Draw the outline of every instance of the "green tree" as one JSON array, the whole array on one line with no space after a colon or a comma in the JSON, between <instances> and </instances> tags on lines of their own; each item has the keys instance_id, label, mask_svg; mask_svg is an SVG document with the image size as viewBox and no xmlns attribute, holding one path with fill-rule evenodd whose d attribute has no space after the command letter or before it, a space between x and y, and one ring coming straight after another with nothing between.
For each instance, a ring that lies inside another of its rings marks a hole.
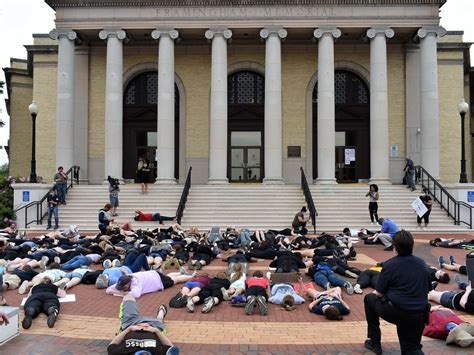
<instances>
[{"instance_id":1,"label":"green tree","mask_svg":"<svg viewBox=\"0 0 474 355\"><path fill-rule=\"evenodd\" d=\"M6 226L7 221L14 218L13 209L13 189L11 188L11 184L14 180L8 176L8 165L6 164L0 167L0 218L1 216L0 224L1 229Z\"/></svg>"}]
</instances>

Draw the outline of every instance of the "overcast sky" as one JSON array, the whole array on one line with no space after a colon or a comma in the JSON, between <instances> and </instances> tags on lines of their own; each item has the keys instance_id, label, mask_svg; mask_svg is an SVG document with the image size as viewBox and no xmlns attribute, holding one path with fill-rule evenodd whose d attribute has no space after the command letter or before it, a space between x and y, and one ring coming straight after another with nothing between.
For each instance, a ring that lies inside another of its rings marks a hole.
<instances>
[{"instance_id":1,"label":"overcast sky","mask_svg":"<svg viewBox=\"0 0 474 355\"><path fill-rule=\"evenodd\" d=\"M10 66L10 57L26 59L27 54L24 45L33 44L32 33L47 33L54 28L54 11L42 0L0 0L0 67L2 68ZM462 30L465 32L464 41L470 42L474 42L474 0L449 0L441 9L441 24L448 30ZM7 144L9 132L9 118L6 112L4 102L4 98L0 96L0 119L6 123L4 127L0 129L0 147ZM2 148L0 151L0 164L7 162L6 151ZM474 66L474 48L471 48L471 62ZM5 81L3 70L0 73L0 81Z\"/></svg>"}]
</instances>

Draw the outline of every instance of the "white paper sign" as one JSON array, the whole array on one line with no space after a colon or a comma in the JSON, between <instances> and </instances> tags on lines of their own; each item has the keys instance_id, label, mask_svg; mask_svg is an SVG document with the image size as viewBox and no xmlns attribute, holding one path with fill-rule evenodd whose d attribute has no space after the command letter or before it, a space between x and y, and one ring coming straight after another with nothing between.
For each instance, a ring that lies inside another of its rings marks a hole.
<instances>
[{"instance_id":1,"label":"white paper sign","mask_svg":"<svg viewBox=\"0 0 474 355\"><path fill-rule=\"evenodd\" d=\"M352 161L355 161L355 149L354 149L348 148L350 149L345 149L345 165L350 165Z\"/></svg>"},{"instance_id":2,"label":"white paper sign","mask_svg":"<svg viewBox=\"0 0 474 355\"><path fill-rule=\"evenodd\" d=\"M419 217L422 217L428 210L428 209L424 204L420 198L419 197L412 202L412 207L416 212Z\"/></svg>"}]
</instances>

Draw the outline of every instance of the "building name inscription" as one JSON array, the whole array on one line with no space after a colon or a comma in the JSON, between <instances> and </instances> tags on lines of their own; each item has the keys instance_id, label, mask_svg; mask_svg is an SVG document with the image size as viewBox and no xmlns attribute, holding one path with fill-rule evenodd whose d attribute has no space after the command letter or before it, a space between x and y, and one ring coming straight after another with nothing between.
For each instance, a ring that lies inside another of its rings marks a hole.
<instances>
[{"instance_id":1,"label":"building name inscription","mask_svg":"<svg viewBox=\"0 0 474 355\"><path fill-rule=\"evenodd\" d=\"M231 8L227 7L217 8L207 8L203 7L197 8L155 8L155 14L157 17L170 18L236 18L248 17L250 18L273 17L330 17L337 16L337 9L334 7L307 7L297 6L295 7L237 7Z\"/></svg>"}]
</instances>

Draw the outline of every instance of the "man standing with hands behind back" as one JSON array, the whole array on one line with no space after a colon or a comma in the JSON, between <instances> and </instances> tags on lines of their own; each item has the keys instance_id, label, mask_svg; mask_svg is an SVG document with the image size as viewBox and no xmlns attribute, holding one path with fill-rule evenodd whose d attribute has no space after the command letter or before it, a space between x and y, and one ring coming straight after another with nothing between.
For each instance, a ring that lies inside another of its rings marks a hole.
<instances>
[{"instance_id":1,"label":"man standing with hands behind back","mask_svg":"<svg viewBox=\"0 0 474 355\"><path fill-rule=\"evenodd\" d=\"M65 196L66 196L67 184L67 176L64 172L64 168L61 166L58 167L58 171L54 176L54 182L55 182L58 195L61 204L62 204L66 205Z\"/></svg>"},{"instance_id":2,"label":"man standing with hands behind back","mask_svg":"<svg viewBox=\"0 0 474 355\"><path fill-rule=\"evenodd\" d=\"M377 354L382 354L380 323L380 318L396 325L401 350L401 354L423 354L421 342L422 333L429 316L429 305L427 296L432 287L429 271L425 261L418 257L412 255L414 240L410 232L402 230L395 234L393 241L397 256L385 261L374 292L365 296L364 300L367 325L367 339L363 346Z\"/></svg>"}]
</instances>

